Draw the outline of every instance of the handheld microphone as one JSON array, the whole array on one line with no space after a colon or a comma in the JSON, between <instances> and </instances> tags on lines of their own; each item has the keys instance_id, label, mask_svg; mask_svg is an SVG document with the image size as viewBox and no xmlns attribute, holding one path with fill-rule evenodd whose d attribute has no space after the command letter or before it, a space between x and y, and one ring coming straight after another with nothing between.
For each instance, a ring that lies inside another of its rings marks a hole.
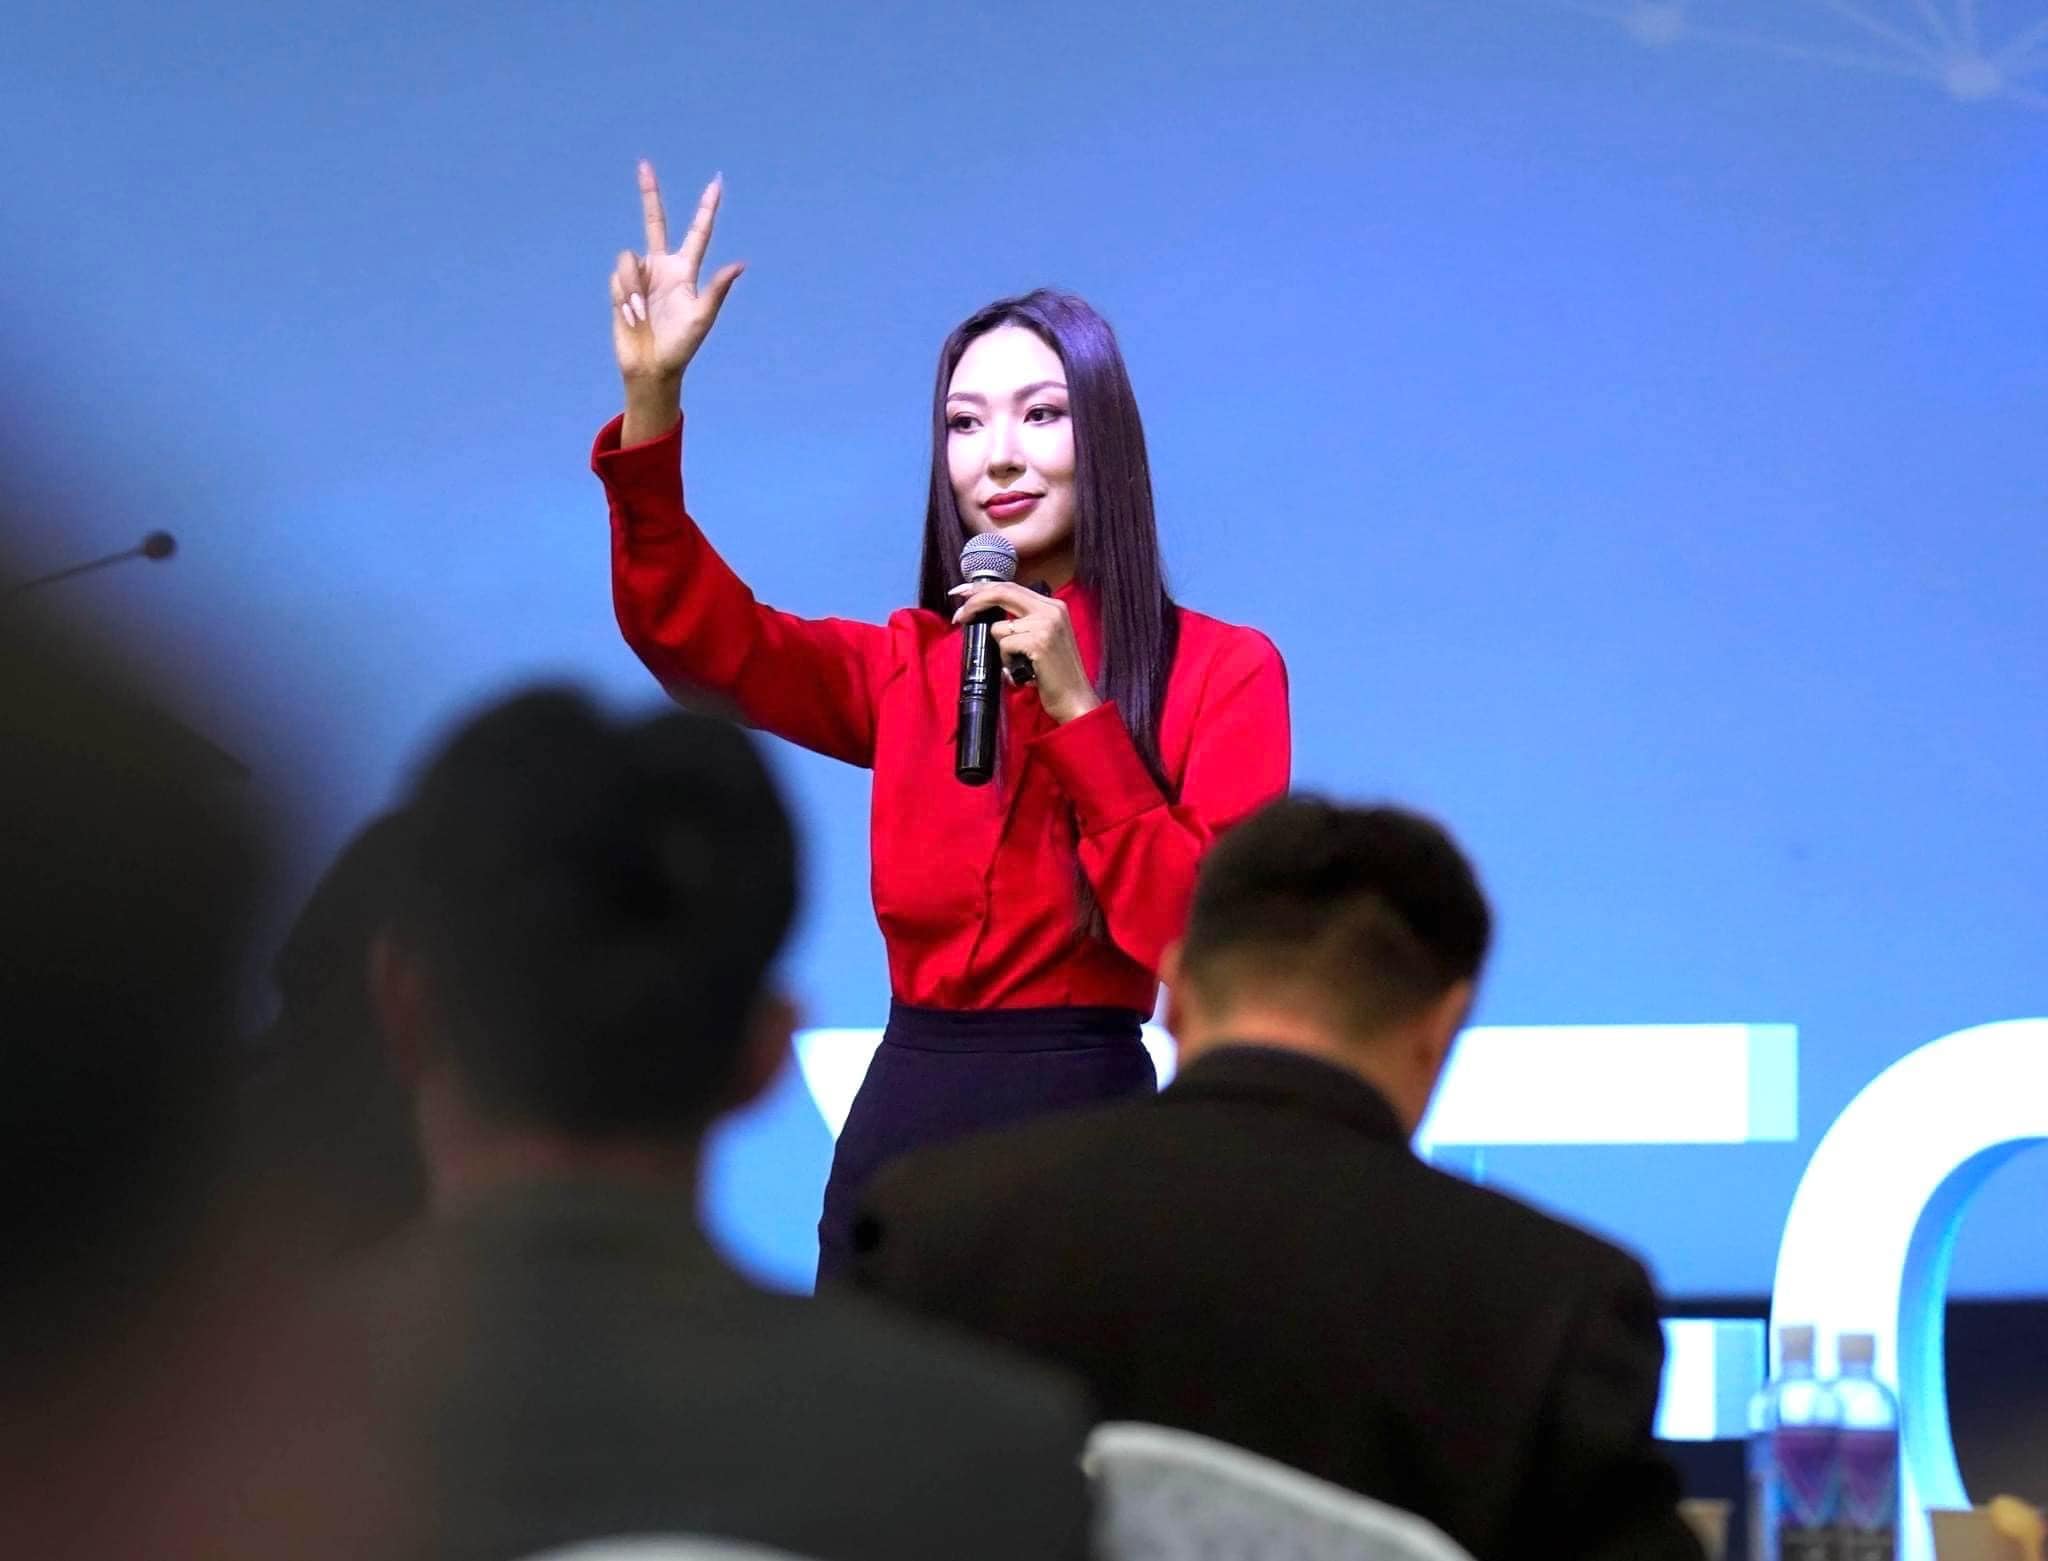
<instances>
[{"instance_id":1,"label":"handheld microphone","mask_svg":"<svg viewBox=\"0 0 2048 1561\"><path fill-rule=\"evenodd\" d=\"M995 771L1001 702L1000 656L991 629L1007 615L994 607L968 620L963 632L961 685L956 736L956 778L964 784L981 785L990 782ZM1007 538L991 532L970 538L961 555L961 573L968 584L1014 581L1017 567L1016 550Z\"/></svg>"}]
</instances>

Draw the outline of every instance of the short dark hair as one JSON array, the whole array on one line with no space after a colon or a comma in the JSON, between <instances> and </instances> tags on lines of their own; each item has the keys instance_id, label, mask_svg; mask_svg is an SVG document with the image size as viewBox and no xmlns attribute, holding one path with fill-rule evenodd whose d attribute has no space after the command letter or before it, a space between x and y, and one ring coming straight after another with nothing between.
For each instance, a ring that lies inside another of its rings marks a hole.
<instances>
[{"instance_id":1,"label":"short dark hair","mask_svg":"<svg viewBox=\"0 0 2048 1561\"><path fill-rule=\"evenodd\" d=\"M575 691L541 688L489 708L460 728L425 768L407 805L410 859L395 923L396 942L423 968L446 1054L480 1110L504 1121L596 1138L689 1136L719 1111L797 902L796 845L792 823L759 752L734 723L692 710L616 721Z\"/></svg>"},{"instance_id":2,"label":"short dark hair","mask_svg":"<svg viewBox=\"0 0 2048 1561\"><path fill-rule=\"evenodd\" d=\"M1324 1004L1358 1033L1373 1033L1418 1012L1459 983L1476 981L1491 941L1491 912L1471 866L1447 832L1426 817L1398 808L1345 806L1309 795L1272 802L1219 841L1201 868L1182 952L1183 979L1211 1001L1228 1002L1256 988Z\"/></svg>"}]
</instances>

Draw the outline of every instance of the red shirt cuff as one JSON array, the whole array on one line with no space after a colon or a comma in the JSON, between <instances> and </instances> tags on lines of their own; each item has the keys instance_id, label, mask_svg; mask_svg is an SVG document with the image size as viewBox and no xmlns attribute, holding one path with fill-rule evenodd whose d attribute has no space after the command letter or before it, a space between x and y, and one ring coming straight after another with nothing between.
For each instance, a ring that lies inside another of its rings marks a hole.
<instances>
[{"instance_id":1,"label":"red shirt cuff","mask_svg":"<svg viewBox=\"0 0 2048 1561\"><path fill-rule=\"evenodd\" d=\"M630 447L621 446L623 414L608 422L595 438L590 465L614 501L614 512L630 522L642 516L662 517L652 524L635 524L630 528L640 533L677 529L668 516L684 514L681 473L682 419L663 434Z\"/></svg>"},{"instance_id":2,"label":"red shirt cuff","mask_svg":"<svg viewBox=\"0 0 2048 1561\"><path fill-rule=\"evenodd\" d=\"M1074 807L1081 834L1093 837L1114 828L1165 802L1159 786L1143 762L1114 702L1108 702L1034 740L1031 750L1050 765L1057 782Z\"/></svg>"}]
</instances>

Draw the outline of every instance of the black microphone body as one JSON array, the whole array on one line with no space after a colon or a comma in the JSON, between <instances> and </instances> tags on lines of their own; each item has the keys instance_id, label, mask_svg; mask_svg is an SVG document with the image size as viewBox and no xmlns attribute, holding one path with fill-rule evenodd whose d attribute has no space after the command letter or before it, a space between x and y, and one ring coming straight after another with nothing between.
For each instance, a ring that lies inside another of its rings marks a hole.
<instances>
[{"instance_id":1,"label":"black microphone body","mask_svg":"<svg viewBox=\"0 0 2048 1561\"><path fill-rule=\"evenodd\" d=\"M999 608L991 608L970 619L963 627L961 686L956 733L956 778L965 785L985 785L994 778L997 760L1002 696L1002 659L991 629L1008 616ZM1012 581L1016 572L1016 552L1007 539L995 533L971 537L961 557L961 570L965 583L972 585Z\"/></svg>"},{"instance_id":2,"label":"black microphone body","mask_svg":"<svg viewBox=\"0 0 2048 1561\"><path fill-rule=\"evenodd\" d=\"M991 630L1007 616L999 609L992 609L974 617L963 627L962 676L956 743L956 777L967 785L987 784L994 776L999 733L1002 690L999 652Z\"/></svg>"}]
</instances>

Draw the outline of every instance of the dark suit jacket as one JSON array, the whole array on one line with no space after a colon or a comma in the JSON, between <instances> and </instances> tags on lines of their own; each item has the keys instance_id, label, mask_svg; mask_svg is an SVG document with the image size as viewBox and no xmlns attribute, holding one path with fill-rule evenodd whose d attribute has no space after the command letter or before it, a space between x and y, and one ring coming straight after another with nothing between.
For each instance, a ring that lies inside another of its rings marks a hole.
<instances>
[{"instance_id":1,"label":"dark suit jacket","mask_svg":"<svg viewBox=\"0 0 2048 1561\"><path fill-rule=\"evenodd\" d=\"M1480 1557L1698 1557L1697 1545L1676 1512L1677 1478L1651 1439L1664 1347L1650 1284L1642 1266L1612 1246L1505 1197L1438 1172L1415 1158L1388 1103L1353 1075L1295 1052L1236 1046L1200 1057L1159 1097L1051 1119L901 1159L875 1181L856 1232L855 1284L1078 1370L1106 1417L1178 1426L1251 1449L1424 1516Z\"/></svg>"},{"instance_id":2,"label":"dark suit jacket","mask_svg":"<svg viewBox=\"0 0 2048 1561\"><path fill-rule=\"evenodd\" d=\"M688 1194L658 1195L596 1184L557 1183L519 1190L459 1218L429 1220L377 1260L352 1297L372 1337L387 1445L397 1467L425 1468L433 1556L494 1561L606 1535L685 1533L725 1536L833 1561L1073 1557L1086 1554L1086 1490L1077 1462L1091 1416L1073 1379L933 1324L915 1322L856 1297L815 1300L760 1291L722 1264L693 1224Z\"/></svg>"}]
</instances>

